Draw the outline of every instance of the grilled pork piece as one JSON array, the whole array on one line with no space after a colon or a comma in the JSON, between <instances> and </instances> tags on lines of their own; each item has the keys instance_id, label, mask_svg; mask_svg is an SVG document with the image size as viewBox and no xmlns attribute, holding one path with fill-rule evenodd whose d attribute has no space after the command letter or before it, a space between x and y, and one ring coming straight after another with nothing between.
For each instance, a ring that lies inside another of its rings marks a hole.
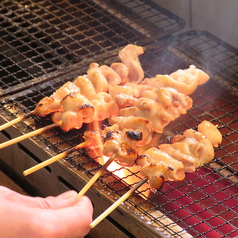
<instances>
[{"instance_id":1,"label":"grilled pork piece","mask_svg":"<svg viewBox=\"0 0 238 238\"><path fill-rule=\"evenodd\" d=\"M35 115L44 116L53 112L52 119L55 122L62 120L62 124L61 128L66 131L75 128L80 128L83 123L90 123L93 121L101 121L112 116L123 116L125 121L128 116L136 117L140 120L146 120L151 122L151 131L162 133L164 127L177 118L182 114L185 114L192 105L192 100L187 94L191 92L186 88L192 88L207 81L210 78L202 71L193 66L185 70L179 70L170 75L158 76L144 79L144 73L139 61L139 55L143 54L143 48L138 46L129 44L119 52L119 57L122 62L112 64L111 67L104 65L100 66L96 63L91 63L86 75L78 76L74 82L68 82L65 84L49 97L45 97L38 103L34 112ZM181 88L185 83L186 94L180 92Z\"/></svg>"},{"instance_id":2,"label":"grilled pork piece","mask_svg":"<svg viewBox=\"0 0 238 238\"><path fill-rule=\"evenodd\" d=\"M216 145L221 142L221 134L215 125L209 122L205 121L199 124L200 130L210 130L214 136L211 141L204 135L192 129L188 129L181 135L175 135L172 140L172 144L160 144L157 148L152 135L145 145L143 142L143 135L145 127L141 127L140 130L131 128L135 126L132 124L133 118L130 118L130 125L125 122L120 125L116 124L104 128L96 133L91 131L84 133L84 139L93 141L87 149L91 154L95 148L98 155L102 156L104 155L109 157L115 154L115 160L121 165L125 167L138 166L143 177L148 177L150 186L153 191L160 189L163 185L165 181L170 180L176 181L183 180L187 172L193 172L205 163L209 163L214 157L214 151L213 144ZM119 129L121 125L123 129Z\"/></svg>"},{"instance_id":3,"label":"grilled pork piece","mask_svg":"<svg viewBox=\"0 0 238 238\"><path fill-rule=\"evenodd\" d=\"M151 127L152 125L152 130L159 133L163 133L163 128L168 125L172 121L173 121L181 115L186 113L188 109L190 109L192 105L192 100L190 97L183 94L172 88L165 87L161 87L161 88L148 92L148 97L134 98L134 102L131 98L124 98L125 102L125 105L129 105L129 102L136 104L133 106L122 108L122 105L119 112L119 116L125 117L124 120L127 121L126 117L131 116L143 118L152 122Z\"/></svg>"},{"instance_id":4,"label":"grilled pork piece","mask_svg":"<svg viewBox=\"0 0 238 238\"><path fill-rule=\"evenodd\" d=\"M75 84L71 82L67 82L61 87L53 93L50 97L46 97L40 100L36 106L35 110L35 114L39 116L43 117L53 112L58 111L62 111L63 109L62 110L61 100L66 96L70 94L73 94L80 93L80 88L75 85Z\"/></svg>"},{"instance_id":5,"label":"grilled pork piece","mask_svg":"<svg viewBox=\"0 0 238 238\"><path fill-rule=\"evenodd\" d=\"M61 100L62 110L63 111L54 112L52 115L52 121L55 122L62 121L62 125L60 126L62 130L67 131L74 128L77 129L81 128L83 123L88 123L93 121L93 117L95 112L95 109L92 104L87 98L82 95L78 94L69 94Z\"/></svg>"},{"instance_id":6,"label":"grilled pork piece","mask_svg":"<svg viewBox=\"0 0 238 238\"><path fill-rule=\"evenodd\" d=\"M172 140L172 144L163 144L158 147L160 148L151 148L146 151L136 160L136 164L141 167L141 174L146 177L148 177L151 188L154 190L160 189L163 185L164 181L169 180L182 180L185 176L185 172L194 172L196 168L200 167L205 163L210 162L214 157L214 150L213 145L216 145L221 142L221 134L215 125L206 121L199 124L200 131L206 131L206 135L210 131L214 137L210 138L209 136L207 137L201 133L191 129L186 130L182 135L178 135L174 136Z\"/></svg>"},{"instance_id":7,"label":"grilled pork piece","mask_svg":"<svg viewBox=\"0 0 238 238\"><path fill-rule=\"evenodd\" d=\"M182 70L180 69L173 73L169 75L156 75L156 78L162 86L167 87L171 87L186 95L190 95L191 94L196 90L197 86L205 83L209 80L209 76L204 72L202 70L198 69L193 65L191 65L188 69Z\"/></svg>"},{"instance_id":8,"label":"grilled pork piece","mask_svg":"<svg viewBox=\"0 0 238 238\"><path fill-rule=\"evenodd\" d=\"M61 101L62 107L62 111L52 113L52 121L55 122L62 121L61 129L65 131L69 131L71 129L80 129L84 123L90 123L94 121L101 121L110 117L111 116L117 116L119 110L117 105L110 95L101 91L100 93L96 94L94 99L90 102L85 96L78 94L72 94L68 95Z\"/></svg>"},{"instance_id":9,"label":"grilled pork piece","mask_svg":"<svg viewBox=\"0 0 238 238\"><path fill-rule=\"evenodd\" d=\"M119 53L119 57L122 63L126 65L129 69L129 72L128 77L130 82L140 83L144 78L144 72L141 66L138 56L144 53L144 51L142 47L130 44L127 45L127 46L122 49Z\"/></svg>"},{"instance_id":10,"label":"grilled pork piece","mask_svg":"<svg viewBox=\"0 0 238 238\"><path fill-rule=\"evenodd\" d=\"M143 118L131 116L127 116L129 117L113 117L109 118L109 124L112 125L117 125L120 131L124 132L127 134L127 138L128 138L132 139L130 143L134 146L143 146L147 144L151 141L152 133L153 133L152 128L152 124L150 121Z\"/></svg>"},{"instance_id":11,"label":"grilled pork piece","mask_svg":"<svg viewBox=\"0 0 238 238\"><path fill-rule=\"evenodd\" d=\"M104 138L103 150L102 151L103 155L110 157L110 156L115 155L115 158L118 163L123 166L130 167L134 165L135 161L138 156L137 150L130 144L127 138L127 134L119 130L110 130L109 132L108 130Z\"/></svg>"},{"instance_id":12,"label":"grilled pork piece","mask_svg":"<svg viewBox=\"0 0 238 238\"><path fill-rule=\"evenodd\" d=\"M90 101L94 99L97 93L93 84L88 78L87 75L82 75L84 76L78 76L73 83L80 88L80 91L81 95L82 95L88 98Z\"/></svg>"},{"instance_id":13,"label":"grilled pork piece","mask_svg":"<svg viewBox=\"0 0 238 238\"><path fill-rule=\"evenodd\" d=\"M119 75L121 79L121 83L123 84L129 81L128 77L129 71L129 67L122 63L118 63L120 62L116 63L112 63L110 67Z\"/></svg>"}]
</instances>

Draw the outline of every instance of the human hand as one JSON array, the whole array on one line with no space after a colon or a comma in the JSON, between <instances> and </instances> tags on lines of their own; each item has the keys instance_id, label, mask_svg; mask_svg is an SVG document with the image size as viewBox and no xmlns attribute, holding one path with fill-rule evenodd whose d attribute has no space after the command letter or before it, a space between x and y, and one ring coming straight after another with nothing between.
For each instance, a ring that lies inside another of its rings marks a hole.
<instances>
[{"instance_id":1,"label":"human hand","mask_svg":"<svg viewBox=\"0 0 238 238\"><path fill-rule=\"evenodd\" d=\"M89 199L83 195L80 199L75 191L68 191L56 197L49 197L45 198L37 197L33 197L22 195L7 188L0 185L0 237L8 238L12 237L17 238L32 238L30 237L39 238L55 238L53 237L62 238L77 238L85 236L90 230L89 224L92 220L93 207Z\"/></svg>"}]
</instances>

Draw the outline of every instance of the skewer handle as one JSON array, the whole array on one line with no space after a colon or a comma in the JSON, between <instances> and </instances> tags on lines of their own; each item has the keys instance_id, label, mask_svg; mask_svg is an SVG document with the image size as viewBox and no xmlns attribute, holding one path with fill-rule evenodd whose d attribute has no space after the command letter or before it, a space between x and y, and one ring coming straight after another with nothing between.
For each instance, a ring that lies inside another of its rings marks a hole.
<instances>
[{"instance_id":1,"label":"skewer handle","mask_svg":"<svg viewBox=\"0 0 238 238\"><path fill-rule=\"evenodd\" d=\"M42 133L48 130L61 125L62 123L62 121L58 121L58 122L52 124L36 130L31 132L18 137L5 142L1 144L0 145L0 149L4 148L10 145L14 144L23 140L34 136Z\"/></svg>"},{"instance_id":2,"label":"skewer handle","mask_svg":"<svg viewBox=\"0 0 238 238\"><path fill-rule=\"evenodd\" d=\"M100 168L97 172L89 181L82 189L78 194L78 197L82 197L90 188L102 174L104 170L108 167L115 158L115 156L111 156L109 160Z\"/></svg>"},{"instance_id":3,"label":"skewer handle","mask_svg":"<svg viewBox=\"0 0 238 238\"><path fill-rule=\"evenodd\" d=\"M34 114L34 111L31 112L23 116L18 117L0 126L0 131L1 131L15 124L16 124L26 118Z\"/></svg>"},{"instance_id":4,"label":"skewer handle","mask_svg":"<svg viewBox=\"0 0 238 238\"><path fill-rule=\"evenodd\" d=\"M61 153L43 162L28 169L23 172L23 175L26 176L32 173L37 171L42 168L51 164L59 160L60 159L65 157L71 153L77 150L87 146L91 143L87 141L83 142L78 145L67 151Z\"/></svg>"},{"instance_id":5,"label":"skewer handle","mask_svg":"<svg viewBox=\"0 0 238 238\"><path fill-rule=\"evenodd\" d=\"M28 169L23 172L23 175L26 176L41 169L42 168L43 168L53 163L66 156L67 156L67 152L63 152L63 153L57 155L43 162Z\"/></svg>"},{"instance_id":6,"label":"skewer handle","mask_svg":"<svg viewBox=\"0 0 238 238\"><path fill-rule=\"evenodd\" d=\"M145 183L148 179L149 178L145 177L138 183L133 187L126 193L114 203L106 210L99 216L90 224L90 227L93 228L99 223L114 210L122 203L136 190Z\"/></svg>"}]
</instances>

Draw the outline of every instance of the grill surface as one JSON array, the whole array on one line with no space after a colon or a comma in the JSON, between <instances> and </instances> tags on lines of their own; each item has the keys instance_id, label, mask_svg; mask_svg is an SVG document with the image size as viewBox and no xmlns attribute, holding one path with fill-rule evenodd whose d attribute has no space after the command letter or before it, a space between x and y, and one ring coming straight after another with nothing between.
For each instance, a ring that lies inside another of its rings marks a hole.
<instances>
[{"instance_id":1,"label":"grill surface","mask_svg":"<svg viewBox=\"0 0 238 238\"><path fill-rule=\"evenodd\" d=\"M137 42L141 45L151 41L155 38L159 38L181 29L184 25L184 21L150 1L146 1L146 5L143 1L127 1L121 0L115 1L112 5L111 1L89 1L71 0L67 1L49 0L20 0L15 1L3 0L0 4L0 32L1 36L0 45L0 63L1 67L0 96L4 94L14 92L18 90L46 80L43 76L41 79L37 78L57 69L62 68L66 65L78 62L85 58L103 54L124 45Z\"/></svg>"},{"instance_id":2,"label":"grill surface","mask_svg":"<svg viewBox=\"0 0 238 238\"><path fill-rule=\"evenodd\" d=\"M160 234L161 230L172 236L182 237L185 230L194 237L234 237L238 235L237 228L238 220L237 177L238 163L237 132L238 122L237 118L238 114L237 79L238 53L236 49L228 45L206 32L191 31L161 42L161 45L151 44L146 47L145 54L140 57L146 76L151 77L158 73L164 74L173 72L179 68L187 68L191 63L207 72L211 77L210 81L204 85L199 87L193 95L194 105L187 113L168 126L166 130L171 133L178 134L189 128L195 128L202 120L208 120L218 125L223 137L223 142L216 151L216 157L211 163L204 166L194 173L187 174L186 179L178 182L166 182L165 186L156 194L149 191L149 187L144 187L127 201L121 208L137 216L137 220L142 220L144 225L154 232ZM68 80L72 80L77 76L86 72L88 65L77 64L71 67L49 81L26 90L5 99L1 104L2 116L3 120L9 120L28 111L33 110L36 104L41 98L50 94ZM107 172L102 176L96 186L98 193L103 194L113 201L127 190L131 183L135 183L135 179L140 180L140 174L132 169L119 167L111 169L113 173ZM83 130L73 130L69 132L63 132L59 129L55 129L35 138L38 143L43 144L43 148L52 154L57 153L79 143L82 139L81 134ZM87 157L82 156L84 151L79 151L66 158L62 163L66 169L73 169L89 178L96 172L100 164ZM51 123L49 117L45 118L35 117L15 126L22 131L28 131L42 126ZM113 62L119 59L113 56L105 60L99 60L99 64ZM176 229L176 224L180 225L184 230ZM74 182L70 185L74 187ZM126 178L127 183L123 182Z\"/></svg>"}]
</instances>

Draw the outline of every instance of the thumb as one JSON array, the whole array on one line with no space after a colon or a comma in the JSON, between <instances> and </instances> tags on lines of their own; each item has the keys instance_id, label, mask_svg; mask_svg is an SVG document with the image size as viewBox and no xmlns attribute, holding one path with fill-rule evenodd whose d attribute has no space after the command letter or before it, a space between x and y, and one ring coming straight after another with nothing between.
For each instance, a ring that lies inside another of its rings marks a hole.
<instances>
[{"instance_id":1,"label":"thumb","mask_svg":"<svg viewBox=\"0 0 238 238\"><path fill-rule=\"evenodd\" d=\"M71 206L75 204L78 200L78 196L76 191L71 190L61 194L61 195L54 197L51 196L44 198L37 197L35 202L38 207L44 209L59 209Z\"/></svg>"},{"instance_id":2,"label":"thumb","mask_svg":"<svg viewBox=\"0 0 238 238\"><path fill-rule=\"evenodd\" d=\"M51 196L46 198L38 197L33 197L25 195L20 194L5 187L1 186L0 187L0 199L6 199L10 202L25 206L25 207L29 207L33 208L36 207L44 209L44 208L49 209L58 209L71 206L78 202L78 196L76 191L71 190L61 194L61 195L54 197Z\"/></svg>"}]
</instances>

